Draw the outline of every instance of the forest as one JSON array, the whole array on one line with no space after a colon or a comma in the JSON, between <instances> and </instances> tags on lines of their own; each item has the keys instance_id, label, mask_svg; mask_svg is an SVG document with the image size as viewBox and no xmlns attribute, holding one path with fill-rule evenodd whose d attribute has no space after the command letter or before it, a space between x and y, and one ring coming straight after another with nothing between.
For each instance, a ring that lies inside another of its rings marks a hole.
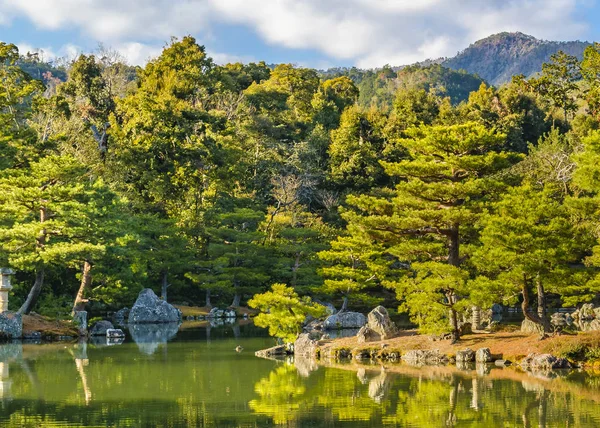
<instances>
[{"instance_id":1,"label":"forest","mask_svg":"<svg viewBox=\"0 0 600 428\"><path fill-rule=\"evenodd\" d=\"M405 314L424 333L450 333L459 338L459 319L474 308L489 308L493 304L520 305L526 318L550 332L548 308L571 307L595 299L600 290L600 43L587 47L582 60L558 51L535 77L516 76L498 89L477 77L436 64L361 72L346 69L332 74L286 64L271 66L261 63L216 65L193 37L173 39L159 56L142 67L131 67L117 54L105 48L60 66L43 62L34 54L20 53L14 44L0 43L0 264L17 272L10 308L24 315L32 311L63 318L80 309L100 313L130 306L142 287L152 288L171 302L208 307L249 305L264 312L257 320L287 338L295 334L307 314L322 315L324 302L332 302L339 310L366 309L380 303Z\"/></svg>"}]
</instances>

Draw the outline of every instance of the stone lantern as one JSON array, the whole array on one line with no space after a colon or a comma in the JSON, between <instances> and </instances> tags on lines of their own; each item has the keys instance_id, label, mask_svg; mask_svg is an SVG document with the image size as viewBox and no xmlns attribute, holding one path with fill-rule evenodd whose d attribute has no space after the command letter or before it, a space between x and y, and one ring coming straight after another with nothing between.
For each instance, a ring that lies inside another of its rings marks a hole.
<instances>
[{"instance_id":1,"label":"stone lantern","mask_svg":"<svg viewBox=\"0 0 600 428\"><path fill-rule=\"evenodd\" d=\"M13 269L7 268L0 268L0 313L8 312L8 293L12 288L10 278L14 273Z\"/></svg>"}]
</instances>

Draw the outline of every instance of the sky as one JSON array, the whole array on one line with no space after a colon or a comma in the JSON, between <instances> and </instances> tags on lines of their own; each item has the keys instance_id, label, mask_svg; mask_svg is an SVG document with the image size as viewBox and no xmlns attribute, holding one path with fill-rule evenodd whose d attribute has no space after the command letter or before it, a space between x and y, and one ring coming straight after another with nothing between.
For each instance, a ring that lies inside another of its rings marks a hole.
<instances>
[{"instance_id":1,"label":"sky","mask_svg":"<svg viewBox=\"0 0 600 428\"><path fill-rule=\"evenodd\" d=\"M23 52L41 49L46 60L92 52L101 44L122 53L132 65L141 65L159 54L171 37L194 36L217 63L263 61L269 63L290 63L323 69L338 66L379 67L386 64L404 65L430 58L452 56L475 41L502 31L519 31L546 40L600 40L600 0L0 0L0 41L15 43Z\"/></svg>"}]
</instances>

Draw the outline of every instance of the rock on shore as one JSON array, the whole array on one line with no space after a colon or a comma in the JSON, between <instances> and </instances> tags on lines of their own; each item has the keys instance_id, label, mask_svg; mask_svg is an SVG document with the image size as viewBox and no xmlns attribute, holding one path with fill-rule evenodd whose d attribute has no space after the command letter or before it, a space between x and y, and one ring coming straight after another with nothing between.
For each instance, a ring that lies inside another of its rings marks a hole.
<instances>
[{"instance_id":1,"label":"rock on shore","mask_svg":"<svg viewBox=\"0 0 600 428\"><path fill-rule=\"evenodd\" d=\"M181 311L165 301L161 300L151 289L145 289L140 292L134 306L130 309L128 320L129 324L143 324L166 323L178 323L182 321L182 316Z\"/></svg>"},{"instance_id":2,"label":"rock on shore","mask_svg":"<svg viewBox=\"0 0 600 428\"><path fill-rule=\"evenodd\" d=\"M343 329L356 328L360 328L366 324L367 320L364 314L356 312L343 312L332 315L327 318L323 324L324 329L328 330Z\"/></svg>"}]
</instances>

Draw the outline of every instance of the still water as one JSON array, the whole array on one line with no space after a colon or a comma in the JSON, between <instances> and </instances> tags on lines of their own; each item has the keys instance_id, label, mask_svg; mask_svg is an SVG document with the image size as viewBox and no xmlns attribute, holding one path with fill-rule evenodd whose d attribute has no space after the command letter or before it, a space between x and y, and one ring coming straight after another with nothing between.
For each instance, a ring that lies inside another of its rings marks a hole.
<instances>
[{"instance_id":1,"label":"still water","mask_svg":"<svg viewBox=\"0 0 600 428\"><path fill-rule=\"evenodd\" d=\"M12 344L0 346L0 426L153 426L166 427L189 426L246 427L281 426L301 427L384 426L419 427L600 427L600 376L582 372L567 372L552 376L522 373L509 369L464 367L462 371L452 367L417 368L404 365L372 366L341 365L333 367L318 366L307 361L280 362L256 358L253 351L272 345L273 341L252 325L208 329L203 327L167 332L136 332L122 344L107 346L105 342L82 344ZM239 345L245 349L239 353L234 350Z\"/></svg>"}]
</instances>

